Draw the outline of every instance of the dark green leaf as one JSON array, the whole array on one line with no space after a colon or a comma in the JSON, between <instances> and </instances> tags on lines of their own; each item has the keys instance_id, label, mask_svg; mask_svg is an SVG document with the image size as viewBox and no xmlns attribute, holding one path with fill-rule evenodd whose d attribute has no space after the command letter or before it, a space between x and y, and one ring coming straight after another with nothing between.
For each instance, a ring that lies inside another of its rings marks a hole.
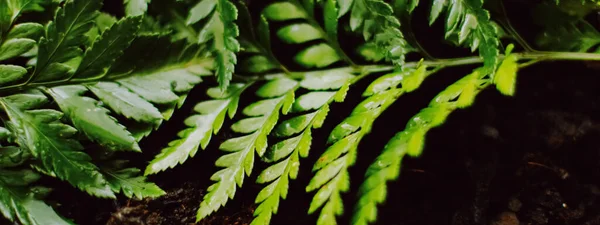
<instances>
[{"instance_id":1,"label":"dark green leaf","mask_svg":"<svg viewBox=\"0 0 600 225\"><path fill-rule=\"evenodd\" d=\"M483 8L483 2L479 0L473 0L455 1L447 2L447 0L434 0L430 15L430 25L438 18L442 11L447 10L447 19L445 24L446 38L458 44L469 46L473 51L479 48L479 54L484 60L484 72L489 73L495 71L497 65L499 53L498 47L499 45L499 34L496 27L491 21L489 12Z\"/></svg>"},{"instance_id":2,"label":"dark green leaf","mask_svg":"<svg viewBox=\"0 0 600 225\"><path fill-rule=\"evenodd\" d=\"M136 121L150 123L158 126L162 121L163 118L160 111L155 106L116 83L108 82L100 82L93 85L87 86L102 102L106 104L114 111L128 118L134 119Z\"/></svg>"},{"instance_id":3,"label":"dark green leaf","mask_svg":"<svg viewBox=\"0 0 600 225\"><path fill-rule=\"evenodd\" d=\"M107 180L113 191L117 193L122 192L126 197L131 198L135 198L140 200L147 197L153 198L160 197L166 193L155 184L147 181L146 182L146 178L140 174L140 170L136 168L128 168L116 171L108 170L104 170Z\"/></svg>"},{"instance_id":4,"label":"dark green leaf","mask_svg":"<svg viewBox=\"0 0 600 225\"><path fill-rule=\"evenodd\" d=\"M99 102L91 98L80 96L88 90L82 86L76 86L66 86L56 87L49 90L51 94L65 114L70 118L75 127L85 134L91 140L97 142L102 146L115 151L141 151L140 147L130 132L114 118L108 114L108 110L99 105Z\"/></svg>"},{"instance_id":5,"label":"dark green leaf","mask_svg":"<svg viewBox=\"0 0 600 225\"><path fill-rule=\"evenodd\" d=\"M141 21L141 17L126 17L113 25L105 31L103 33L95 42L91 47L87 49L79 66L72 78L87 79L104 76L109 68L115 61L119 57L123 54L123 49L126 49L131 43L135 37Z\"/></svg>"},{"instance_id":6,"label":"dark green leaf","mask_svg":"<svg viewBox=\"0 0 600 225\"><path fill-rule=\"evenodd\" d=\"M18 80L22 78L27 74L27 70L24 68L19 66L11 65L1 65L0 63L0 85L9 83Z\"/></svg>"},{"instance_id":7,"label":"dark green leaf","mask_svg":"<svg viewBox=\"0 0 600 225\"><path fill-rule=\"evenodd\" d=\"M83 152L83 148L79 142L72 137L77 131L73 128L61 122L62 113L49 109L37 109L48 100L40 93L34 93L12 95L0 99L0 103L10 119L10 128L12 132L24 134L17 140L20 146L29 150L33 156L41 160L45 169L54 173L60 179L65 180L84 191L96 196L114 198L114 195L98 168L91 163L91 159L87 154Z\"/></svg>"},{"instance_id":8,"label":"dark green leaf","mask_svg":"<svg viewBox=\"0 0 600 225\"><path fill-rule=\"evenodd\" d=\"M13 38L15 39L10 39L2 44L0 47L0 61L13 58L23 54L27 52L32 49L35 45L36 42L34 40L26 38Z\"/></svg>"},{"instance_id":9,"label":"dark green leaf","mask_svg":"<svg viewBox=\"0 0 600 225\"><path fill-rule=\"evenodd\" d=\"M217 3L217 0L202 0L194 6L190 11L190 13L186 21L187 24L193 24L205 18L212 12L215 7Z\"/></svg>"},{"instance_id":10,"label":"dark green leaf","mask_svg":"<svg viewBox=\"0 0 600 225\"><path fill-rule=\"evenodd\" d=\"M217 133L221 128L227 114L232 118L236 113L240 95L247 86L242 84L231 84L225 92L218 88L212 88L208 90L209 96L216 99L207 101L201 102L194 107L194 111L198 113L189 117L185 121L187 128L178 133L179 139L170 142L168 147L164 148L150 163L145 170L145 174L153 174L167 169L172 168L188 159L188 157L193 157L199 148L206 148L211 138L213 133Z\"/></svg>"},{"instance_id":11,"label":"dark green leaf","mask_svg":"<svg viewBox=\"0 0 600 225\"><path fill-rule=\"evenodd\" d=\"M19 222L24 225L45 225L49 224L56 225L73 225L75 224L62 218L49 206L43 202L33 198L32 191L26 188L13 186L9 183L2 181L0 184L0 211L4 216L4 217L13 222Z\"/></svg>"},{"instance_id":12,"label":"dark green leaf","mask_svg":"<svg viewBox=\"0 0 600 225\"><path fill-rule=\"evenodd\" d=\"M126 5L125 12L126 16L137 16L142 15L147 11L148 5L149 4L151 0L124 0L124 4Z\"/></svg>"},{"instance_id":13,"label":"dark green leaf","mask_svg":"<svg viewBox=\"0 0 600 225\"><path fill-rule=\"evenodd\" d=\"M43 31L44 27L40 24L36 23L23 23L15 25L8 34L7 39L24 38L30 38L28 39L38 40L39 38L43 33Z\"/></svg>"},{"instance_id":14,"label":"dark green leaf","mask_svg":"<svg viewBox=\"0 0 600 225\"><path fill-rule=\"evenodd\" d=\"M98 15L98 11L101 7L103 1L97 0L89 0L85 1L73 0L68 0L63 7L59 8L56 14L55 19L46 26L45 36L41 38L39 45L39 49L36 68L34 72L32 81L46 81L61 78L67 78L71 76L63 70L57 70L57 67L53 66L59 63L64 63L76 57L80 57L82 52L79 47L88 41L85 35L93 26L95 17Z\"/></svg>"}]
</instances>

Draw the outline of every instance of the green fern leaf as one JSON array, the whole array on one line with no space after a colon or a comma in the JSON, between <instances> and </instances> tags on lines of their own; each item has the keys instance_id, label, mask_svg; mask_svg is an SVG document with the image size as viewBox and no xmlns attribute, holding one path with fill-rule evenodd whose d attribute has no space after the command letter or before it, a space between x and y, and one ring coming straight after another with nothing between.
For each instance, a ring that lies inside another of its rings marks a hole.
<instances>
[{"instance_id":1,"label":"green fern leaf","mask_svg":"<svg viewBox=\"0 0 600 225\"><path fill-rule=\"evenodd\" d=\"M8 171L4 170L0 172L0 211L4 217L13 222L19 222L24 225L42 225L46 224L65 225L73 225L75 224L60 217L52 208L41 201L34 198L34 192L25 186L40 178L40 176L32 171L28 170L14 171Z\"/></svg>"},{"instance_id":2,"label":"green fern leaf","mask_svg":"<svg viewBox=\"0 0 600 225\"><path fill-rule=\"evenodd\" d=\"M359 190L359 200L355 208L352 224L357 225L366 225L376 220L377 214L377 205L383 203L386 198L387 189L386 182L398 179L402 159L407 154L414 157L418 156L422 153L426 133L432 128L436 127L442 124L453 110L470 106L474 101L475 96L490 84L489 78L487 78L483 68L479 68L463 78L448 87L434 98L427 108L423 109L408 122L404 131L398 133L387 143L383 151L370 166L366 174L366 177Z\"/></svg>"},{"instance_id":3,"label":"green fern leaf","mask_svg":"<svg viewBox=\"0 0 600 225\"><path fill-rule=\"evenodd\" d=\"M12 65L0 65L0 85L6 84L18 80L22 78L27 74L27 70L24 68L20 66Z\"/></svg>"},{"instance_id":4,"label":"green fern leaf","mask_svg":"<svg viewBox=\"0 0 600 225\"><path fill-rule=\"evenodd\" d=\"M14 39L10 39L3 43L0 47L0 61L10 59L16 57L25 53L32 49L35 45L36 43L34 40L26 38L12 38Z\"/></svg>"},{"instance_id":5,"label":"green fern leaf","mask_svg":"<svg viewBox=\"0 0 600 225\"><path fill-rule=\"evenodd\" d=\"M597 0L565 0L561 1L559 0L555 0L556 5L558 9L568 15L577 17L582 18L588 15L596 10L600 9L600 2ZM549 5L551 3L545 3Z\"/></svg>"},{"instance_id":6,"label":"green fern leaf","mask_svg":"<svg viewBox=\"0 0 600 225\"><path fill-rule=\"evenodd\" d=\"M395 10L403 10L409 13L409 14L413 12L416 7L418 6L419 2L419 0L394 0L392 5L393 5Z\"/></svg>"},{"instance_id":7,"label":"green fern leaf","mask_svg":"<svg viewBox=\"0 0 600 225\"><path fill-rule=\"evenodd\" d=\"M338 14L339 10L338 8L337 1L335 0L326 0L324 4L324 28L328 36L336 39L335 43L337 43L338 31Z\"/></svg>"},{"instance_id":8,"label":"green fern leaf","mask_svg":"<svg viewBox=\"0 0 600 225\"><path fill-rule=\"evenodd\" d=\"M95 25L86 33L87 38L88 37L87 41L85 45L89 48L90 45L91 47L96 40L96 39L100 37L103 32L110 28L116 23L117 23L117 18L105 12L100 12L98 16L96 17L94 21Z\"/></svg>"},{"instance_id":9,"label":"green fern leaf","mask_svg":"<svg viewBox=\"0 0 600 225\"><path fill-rule=\"evenodd\" d=\"M596 52L600 51L597 47L600 43L600 33L597 29L587 22L580 19L579 21L569 22L561 24L548 24L542 34L537 37L536 41L539 46L545 50L560 51L587 52L591 51Z\"/></svg>"},{"instance_id":10,"label":"green fern leaf","mask_svg":"<svg viewBox=\"0 0 600 225\"><path fill-rule=\"evenodd\" d=\"M169 36L162 34L143 34L136 37L131 44L115 62L103 79L116 80L112 85L107 82L87 85L102 102L115 112L141 123L128 127L137 140L148 135L164 120L168 120L176 108L182 105L188 92L196 85L202 81L201 76L214 75L204 67L211 62L197 57L200 46L193 44L187 44L185 40L171 41ZM146 46L156 46L150 49Z\"/></svg>"},{"instance_id":11,"label":"green fern leaf","mask_svg":"<svg viewBox=\"0 0 600 225\"><path fill-rule=\"evenodd\" d=\"M323 36L319 30L313 26L305 23L301 23L299 24L293 24L289 26L284 27L277 32L278 37L283 41L290 44L299 44L304 43L309 41L318 40L323 38Z\"/></svg>"},{"instance_id":12,"label":"green fern leaf","mask_svg":"<svg viewBox=\"0 0 600 225\"><path fill-rule=\"evenodd\" d=\"M16 146L5 146L0 148L0 164L2 168L7 168L16 167L21 165L30 159L31 154L25 150ZM3 141L8 141L12 142L13 135L7 128L0 129Z\"/></svg>"},{"instance_id":13,"label":"green fern leaf","mask_svg":"<svg viewBox=\"0 0 600 225\"><path fill-rule=\"evenodd\" d=\"M293 3L289 1L282 1L280 2L276 2L269 5L263 10L263 14L267 19L280 22L293 19L306 18L308 17L307 11L311 11L309 10L305 11L300 5Z\"/></svg>"},{"instance_id":14,"label":"green fern leaf","mask_svg":"<svg viewBox=\"0 0 600 225\"><path fill-rule=\"evenodd\" d=\"M430 25L434 22L444 10L447 10L447 19L445 23L446 39L451 40L458 44L465 44L469 45L472 51L479 49L479 54L484 60L484 66L485 72L490 73L495 70L498 60L499 51L498 49L499 41L497 28L493 24L490 18L489 12L483 8L483 1L479 0L462 0L458 1L438 0L434 0L432 5L430 17Z\"/></svg>"},{"instance_id":15,"label":"green fern leaf","mask_svg":"<svg viewBox=\"0 0 600 225\"><path fill-rule=\"evenodd\" d=\"M198 50L198 45L188 45L183 41L172 42L169 37L164 35L153 34L137 36L131 45L115 63L108 72L107 78L112 78L127 77L116 80L120 85L137 94L144 99L157 104L171 104L176 103L181 100L178 93L189 92L194 86L202 81L201 76L211 74L202 67L202 62L195 58ZM161 46L158 48L149 48L146 46ZM138 57L142 55L146 57Z\"/></svg>"},{"instance_id":16,"label":"green fern leaf","mask_svg":"<svg viewBox=\"0 0 600 225\"><path fill-rule=\"evenodd\" d=\"M300 164L300 157L307 157L310 149L311 141L311 129L315 128L320 128L329 110L329 105L334 101L341 101L344 99L337 96L344 96L348 89L344 87L351 82L354 77L349 71L337 69L324 72L314 72L306 74L305 79L300 83L301 87L312 91L298 97L291 108L291 112L299 115L279 123L273 131L273 135L280 138L287 138L270 147L264 155L263 160L269 163L276 163L263 171L257 178L257 183L271 183L261 190L256 198L255 202L260 203L254 213L255 217L251 224L254 225L268 225L273 214L276 214L279 206L279 198L285 199L289 188L289 179L296 179Z\"/></svg>"},{"instance_id":17,"label":"green fern leaf","mask_svg":"<svg viewBox=\"0 0 600 225\"><path fill-rule=\"evenodd\" d=\"M271 44L270 30L269 23L264 15L260 16L256 29L253 29L252 18L248 9L241 1L238 5L239 12L240 34L241 54L250 54L250 56L238 64L237 70L242 73L248 73L257 74L269 72L277 70L288 71L285 65L280 62L272 51Z\"/></svg>"},{"instance_id":18,"label":"green fern leaf","mask_svg":"<svg viewBox=\"0 0 600 225\"><path fill-rule=\"evenodd\" d=\"M36 44L36 40L38 40L43 30L43 25L36 23L22 23L14 26L9 30L7 35L4 40L0 39L0 61L4 60L8 60L20 56L24 56L35 48Z\"/></svg>"},{"instance_id":19,"label":"green fern leaf","mask_svg":"<svg viewBox=\"0 0 600 225\"><path fill-rule=\"evenodd\" d=\"M367 89L364 95L370 96L361 102L353 111L350 116L341 123L336 126L329 136L328 143L331 144L319 158L313 168L316 173L306 188L306 192L317 191L313 198L308 212L311 214L321 208L317 224L320 225L328 225L337 224L336 217L344 213L343 204L341 194L348 191L350 182L349 177L348 168L354 164L356 159L358 145L361 139L370 132L371 127L376 118L399 97L403 93L417 88L406 89L402 89L408 87L418 87L426 75L424 74L425 66L421 66L416 69L407 69L402 72L397 72L383 76L374 81ZM401 84L401 88L396 87Z\"/></svg>"},{"instance_id":20,"label":"green fern leaf","mask_svg":"<svg viewBox=\"0 0 600 225\"><path fill-rule=\"evenodd\" d=\"M184 91L189 91L195 83L199 82L197 78L181 75L168 75L169 71L178 71L182 69L186 69L192 74L199 76L213 75L205 69L207 60L198 58L199 45L195 44L189 44L184 40L176 41L172 41L168 35L162 34L139 34L130 45L113 65L105 77L112 79L117 79L127 77L166 76L173 76L178 79L168 78L170 81L174 81L175 86L174 90L177 92ZM148 46L156 46L153 48L148 48ZM186 82L189 80L195 82Z\"/></svg>"},{"instance_id":21,"label":"green fern leaf","mask_svg":"<svg viewBox=\"0 0 600 225\"><path fill-rule=\"evenodd\" d=\"M16 20L23 12L32 11L40 11L44 9L39 5L43 0L0 0L0 44L3 40L1 38L6 36L6 32L10 29Z\"/></svg>"},{"instance_id":22,"label":"green fern leaf","mask_svg":"<svg viewBox=\"0 0 600 225\"><path fill-rule=\"evenodd\" d=\"M72 78L77 79L88 79L100 77L105 75L109 67L113 64L115 60L123 54L123 49L127 48L134 39L141 23L141 17L127 17L117 22L105 31L101 35L90 48L88 48Z\"/></svg>"},{"instance_id":23,"label":"green fern leaf","mask_svg":"<svg viewBox=\"0 0 600 225\"><path fill-rule=\"evenodd\" d=\"M168 147L163 149L162 152L155 157L146 168L145 174L153 174L174 167L179 164L184 162L189 157L193 157L196 153L199 147L206 148L210 140L213 133L217 133L220 129L228 112L229 118L233 118L236 112L240 96L244 89L250 85L238 84L231 84L225 92L218 88L209 89L207 92L213 100L202 102L196 105L194 109L198 114L192 116L185 120L185 123L189 128L182 130L178 135L181 139L170 142Z\"/></svg>"},{"instance_id":24,"label":"green fern leaf","mask_svg":"<svg viewBox=\"0 0 600 225\"><path fill-rule=\"evenodd\" d=\"M116 193L122 192L126 197L131 198L135 198L139 200L148 197L153 198L160 197L166 193L161 189L154 183L147 182L145 177L140 175L141 170L134 168L127 168L125 169L117 170L113 170L107 169L103 171L110 186L112 190Z\"/></svg>"},{"instance_id":25,"label":"green fern leaf","mask_svg":"<svg viewBox=\"0 0 600 225\"><path fill-rule=\"evenodd\" d=\"M86 87L75 85L51 88L49 92L62 110L70 119L75 127L84 134L91 140L97 142L102 146L115 151L133 151L142 152L137 142L130 132L114 118L109 115L109 111L103 107L99 106L99 102L91 98L81 96L87 91Z\"/></svg>"},{"instance_id":26,"label":"green fern leaf","mask_svg":"<svg viewBox=\"0 0 600 225\"><path fill-rule=\"evenodd\" d=\"M46 97L40 93L32 93L11 95L0 99L0 103L10 119L9 128L12 132L22 134L18 140L18 144L23 148L28 149L35 158L41 160L44 169L53 173L59 178L67 181L82 190L96 196L113 198L115 197L103 176L95 165L91 163L91 159L86 153L82 152L83 148L79 142L71 137L76 133L75 129L61 122L62 113L49 109L37 109L43 104L47 102Z\"/></svg>"},{"instance_id":27,"label":"green fern leaf","mask_svg":"<svg viewBox=\"0 0 600 225\"><path fill-rule=\"evenodd\" d=\"M280 111L285 115L289 110L294 100L294 92L298 86L298 82L286 78L282 78L268 82L264 85L256 92L258 96L267 99L256 102L246 107L243 111L244 115L251 117L243 119L233 124L230 128L234 131L246 135L226 140L220 145L220 149L229 153L219 158L215 164L219 167L225 167L213 175L210 179L217 182L208 188L209 192L204 197L197 214L197 220L199 221L226 204L228 198L233 198L236 188L236 184L241 188L245 175L250 175L254 164L254 150L262 157L267 147L267 136L276 124L278 120Z\"/></svg>"},{"instance_id":28,"label":"green fern leaf","mask_svg":"<svg viewBox=\"0 0 600 225\"><path fill-rule=\"evenodd\" d=\"M152 0L124 0L125 8L125 14L128 16L137 16L142 15L147 11L148 5L151 1Z\"/></svg>"},{"instance_id":29,"label":"green fern leaf","mask_svg":"<svg viewBox=\"0 0 600 225\"><path fill-rule=\"evenodd\" d=\"M325 30L315 24L306 22L295 22L301 20L309 21L309 10L302 7L299 3L287 1L277 2L270 4L264 9L262 14L265 19L275 21L296 21L282 27L276 31L277 36L284 42L294 44L301 44L319 40L319 43L311 45L297 53L294 58L297 63L306 68L323 68L342 60L342 53L335 48L339 45L337 41L337 10L335 2L330 0L324 12L325 20ZM266 36L268 33L268 27L261 32Z\"/></svg>"},{"instance_id":30,"label":"green fern leaf","mask_svg":"<svg viewBox=\"0 0 600 225\"><path fill-rule=\"evenodd\" d=\"M170 71L160 72L143 76L134 76L119 80L118 83L147 100L154 103L161 104L167 104L177 102L179 99L179 95L175 92L189 91L193 86L193 84L201 83L201 78L193 74L187 69L176 69ZM174 89L172 85L175 85Z\"/></svg>"},{"instance_id":31,"label":"green fern leaf","mask_svg":"<svg viewBox=\"0 0 600 225\"><path fill-rule=\"evenodd\" d=\"M14 58L23 55L33 49L36 45L36 41L40 36L42 34L43 26L37 23L24 23L20 24L17 24L4 32L8 34L4 37L0 37L0 61Z\"/></svg>"},{"instance_id":32,"label":"green fern leaf","mask_svg":"<svg viewBox=\"0 0 600 225\"><path fill-rule=\"evenodd\" d=\"M215 8L217 4L217 0L203 0L198 3L191 9L187 19L186 18L186 23L188 24L192 24L197 22L207 17L212 13Z\"/></svg>"},{"instance_id":33,"label":"green fern leaf","mask_svg":"<svg viewBox=\"0 0 600 225\"><path fill-rule=\"evenodd\" d=\"M23 79L27 74L27 69L20 65L2 64L2 61L16 58L25 54L35 48L37 39L42 35L43 25L36 23L23 23L12 25L15 23L21 12L29 10L38 7L36 1L13 1L1 0L0 5L0 85L5 85Z\"/></svg>"},{"instance_id":34,"label":"green fern leaf","mask_svg":"<svg viewBox=\"0 0 600 225\"><path fill-rule=\"evenodd\" d=\"M9 170L3 169L1 170L0 171L0 181L1 181L11 186L20 186L22 187L27 186L39 180L41 177L39 174L33 171L28 169L14 170Z\"/></svg>"},{"instance_id":35,"label":"green fern leaf","mask_svg":"<svg viewBox=\"0 0 600 225\"><path fill-rule=\"evenodd\" d=\"M202 19L206 18L212 10L212 15L200 33L198 43L206 43L212 40L212 51L215 55L215 61L217 66L216 75L221 88L226 89L232 77L237 61L236 53L240 51L240 45L237 39L239 32L238 26L234 23L237 19L238 13L236 6L228 0L203 0L191 9L191 13L187 21L187 25L195 23Z\"/></svg>"},{"instance_id":36,"label":"green fern leaf","mask_svg":"<svg viewBox=\"0 0 600 225\"><path fill-rule=\"evenodd\" d=\"M496 88L504 95L513 96L515 93L516 85L516 81L518 66L518 59L516 55L510 54L514 46L512 44L507 47L504 59L498 69L493 79L494 84L496 84Z\"/></svg>"},{"instance_id":37,"label":"green fern leaf","mask_svg":"<svg viewBox=\"0 0 600 225\"><path fill-rule=\"evenodd\" d=\"M138 95L131 92L119 84L110 82L100 82L95 84L87 86L99 99L117 113L134 120L138 122L154 124L157 127L162 121L163 117L158 109L154 105L143 99Z\"/></svg>"},{"instance_id":38,"label":"green fern leaf","mask_svg":"<svg viewBox=\"0 0 600 225\"><path fill-rule=\"evenodd\" d=\"M385 60L385 54L380 51L377 47L375 43L371 42L367 42L367 43L360 45L356 50L357 54L363 58L365 60L371 62L381 62L384 58Z\"/></svg>"},{"instance_id":39,"label":"green fern leaf","mask_svg":"<svg viewBox=\"0 0 600 225\"><path fill-rule=\"evenodd\" d=\"M394 14L393 8L387 3L381 0L354 0L350 17L350 26L353 31L356 31L362 28L362 33L366 41L372 40L376 45L378 50L385 55L386 59L391 60L395 65L400 66L404 65L405 55L413 49L409 46L400 30L400 23Z\"/></svg>"},{"instance_id":40,"label":"green fern leaf","mask_svg":"<svg viewBox=\"0 0 600 225\"><path fill-rule=\"evenodd\" d=\"M81 56L82 52L79 46L83 45L87 39L85 35L93 26L94 20L103 2L99 0L80 1L68 0L63 7L59 8L54 19L47 25L45 34L40 41L36 68L30 80L34 82L42 82L52 80L67 79L73 74L74 69L65 63L74 58Z\"/></svg>"},{"instance_id":41,"label":"green fern leaf","mask_svg":"<svg viewBox=\"0 0 600 225\"><path fill-rule=\"evenodd\" d=\"M118 81L121 86L125 87L134 94L139 96L145 101L156 104L160 106L160 113L163 120L169 120L177 108L181 107L187 96L187 91L192 88L194 84L201 82L201 78L188 69L175 69L171 71L161 72L142 77L133 77ZM157 123L144 123L142 124L135 124L129 127L136 140L145 137L157 128ZM156 89L165 95L157 93L152 93L152 89ZM117 104L122 100L114 99ZM186 90L184 91L176 91L178 90Z\"/></svg>"},{"instance_id":42,"label":"green fern leaf","mask_svg":"<svg viewBox=\"0 0 600 225\"><path fill-rule=\"evenodd\" d=\"M22 23L14 25L12 29L11 28L6 37L6 40L9 40L13 38L28 38L33 40L37 40L42 36L44 27L40 24L38 23L34 23L28 22L26 23Z\"/></svg>"}]
</instances>

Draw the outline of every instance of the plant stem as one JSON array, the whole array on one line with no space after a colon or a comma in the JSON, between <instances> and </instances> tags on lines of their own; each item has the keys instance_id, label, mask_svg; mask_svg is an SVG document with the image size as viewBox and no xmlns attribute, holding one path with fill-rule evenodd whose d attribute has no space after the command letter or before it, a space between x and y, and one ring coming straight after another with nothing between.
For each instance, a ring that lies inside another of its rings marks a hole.
<instances>
[{"instance_id":1,"label":"plant stem","mask_svg":"<svg viewBox=\"0 0 600 225\"><path fill-rule=\"evenodd\" d=\"M523 53L513 53L513 55L517 56L518 60L534 60L538 62L545 61L571 61L575 60L586 61L600 61L600 54L594 53L563 52L525 52ZM483 63L483 59L477 55L472 57L468 57L452 59L443 59L432 61L424 61L423 64L429 66L434 66L449 67ZM410 62L405 64L405 67L415 67L418 62ZM500 54L499 58L502 59L506 56Z\"/></svg>"},{"instance_id":2,"label":"plant stem","mask_svg":"<svg viewBox=\"0 0 600 225\"><path fill-rule=\"evenodd\" d=\"M523 53L512 53L520 60L529 60L532 62L527 65L543 61L600 61L600 54L594 53L562 52L525 52ZM113 81L131 76L131 74L126 74L116 77L103 77L95 79L77 80L63 80L38 83L24 83L0 87L0 93L4 94L26 89L43 86L49 88L57 86L73 84L93 83L103 81ZM472 56L470 57L456 58L450 59L428 60L422 62L423 65L430 67L441 67L439 68L478 64L483 63L483 59L478 56ZM328 71L343 70L349 72L363 75L393 71L396 67L389 65L376 65L360 65L343 67L328 69L323 71ZM305 72L291 71L288 73L276 73L257 76L241 76L237 75L236 78L245 81L267 80L276 79L282 77L288 77L294 79L302 79L308 73L313 73L318 71ZM417 68L419 61L405 63L403 68ZM503 59L505 55L500 55L499 58Z\"/></svg>"},{"instance_id":3,"label":"plant stem","mask_svg":"<svg viewBox=\"0 0 600 225\"><path fill-rule=\"evenodd\" d=\"M600 54L594 53L564 52L550 52L541 51L535 52L512 53L517 57L519 61L524 60L529 60L529 62L525 63L527 66L544 61L600 61ZM429 67L438 67L440 68L479 64L483 63L483 59L478 56L470 56L472 57L454 58L449 59L427 60L423 61L422 64ZM369 74L393 71L396 67L389 65L376 65L362 65L333 68L321 71L347 70L359 74ZM237 78L244 80L265 80L276 79L280 77L286 76L293 79L302 79L307 72L290 71L289 73L276 73L259 76L238 76ZM416 68L419 64L418 60L413 62L406 62L403 67L406 68ZM506 56L502 55L499 55L500 61Z\"/></svg>"}]
</instances>

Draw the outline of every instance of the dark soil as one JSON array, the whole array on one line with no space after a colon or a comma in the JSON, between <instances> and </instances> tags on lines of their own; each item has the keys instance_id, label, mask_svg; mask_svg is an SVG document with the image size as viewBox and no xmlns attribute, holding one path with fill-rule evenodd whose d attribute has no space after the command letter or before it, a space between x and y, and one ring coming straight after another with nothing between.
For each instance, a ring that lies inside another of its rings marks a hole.
<instances>
[{"instance_id":1,"label":"dark soil","mask_svg":"<svg viewBox=\"0 0 600 225\"><path fill-rule=\"evenodd\" d=\"M148 199L141 201L128 201L126 205L117 209L111 215L107 223L107 225L169 225L194 224L196 212L203 193L203 188L196 183L184 183L179 187L168 191L168 194L157 200L152 200ZM197 225L223 224L240 225L247 224L252 217L253 209L253 205L249 205L240 209L230 210L225 210L224 212L201 221Z\"/></svg>"},{"instance_id":2,"label":"dark soil","mask_svg":"<svg viewBox=\"0 0 600 225\"><path fill-rule=\"evenodd\" d=\"M600 90L596 86L600 81L595 71L580 63L557 63L539 64L521 71L517 97L504 97L492 88L482 93L473 107L453 113L444 125L431 131L427 138L426 149L420 158L405 160L399 180L389 185L387 202L380 208L378 224L384 225L600 225ZM117 201L94 199L67 187L58 190L51 198L62 203L58 208L61 213L82 225L238 225L250 224L254 208L254 198L263 186L252 184L257 172L247 179L236 198L220 211L198 223L194 223L196 211L206 189L211 183L208 178L215 170L212 163L219 153L213 145L185 164L151 178L168 192L160 199L139 201L121 199ZM464 74L463 71L450 70L441 73L424 85L425 89L405 96L377 121L373 130L378 135L371 135L361 143L359 162L352 170L352 190L357 189L365 169L392 135L403 127L408 118L424 106L433 95L455 78L454 74ZM311 156L303 162L298 180L291 183L290 196L282 202L279 214L275 215L272 224L277 225L315 224L315 217L305 215L313 193L305 194L303 190L311 175L309 169L323 149L323 142L315 139ZM333 107L329 122L335 124L347 115L337 115L360 100L356 91L350 93L348 102ZM347 208L341 224L346 224L357 193L353 191L346 195ZM152 141L161 143L173 137L173 131L161 131ZM315 137L325 137L332 127L325 127L315 132ZM214 142L222 141L224 134L215 137ZM178 126L170 123L165 126L173 130ZM149 160L153 153L148 153L145 160ZM146 147L157 144L145 142Z\"/></svg>"}]
</instances>

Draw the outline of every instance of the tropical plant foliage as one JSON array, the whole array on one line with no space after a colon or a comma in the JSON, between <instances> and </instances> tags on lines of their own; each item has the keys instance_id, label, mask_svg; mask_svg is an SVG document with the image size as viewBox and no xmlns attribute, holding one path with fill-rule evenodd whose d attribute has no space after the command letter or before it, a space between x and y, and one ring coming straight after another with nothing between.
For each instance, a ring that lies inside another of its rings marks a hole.
<instances>
[{"instance_id":1,"label":"tropical plant foliage","mask_svg":"<svg viewBox=\"0 0 600 225\"><path fill-rule=\"evenodd\" d=\"M130 198L158 197L166 193L145 177L177 166L207 148L213 136L226 128L235 134L217 145L222 154L214 163L217 168L197 213L197 221L202 220L227 204L253 173L258 173L256 183L264 185L256 197L257 207L252 225L269 224L303 165L312 168L314 173L305 190L314 196L306 212L318 215L317 225L333 225L343 213L352 214L352 224L368 224L376 220L378 206L385 202L388 182L398 179L404 156L418 157L422 153L428 131L442 124L453 111L473 105L478 93L493 85L503 95L515 96L518 69L545 60L599 60L600 33L582 17L599 7L596 1L546 1L537 8L538 18L558 18L537 21L542 30L535 42L536 51L512 27L501 0L392 0L293 0L252 2L240 0L124 0L118 13L104 10L102 0L0 0L0 105L2 121L0 125L0 212L9 220L23 224L75 224L54 211L43 199L52 187L40 187L37 182L42 177L56 178L98 198L116 198L119 193ZM389 141L362 178L350 176L349 169L359 160L361 140L372 132L373 124L384 111L404 95L419 89L423 81L444 68L471 64L480 66L443 90ZM192 98L193 112L184 121L186 128L177 133L177 138L164 146L144 170L131 166L124 152L145 153L138 143L156 130L185 102L188 94L195 87L205 88L206 95ZM446 43L468 48L474 56L445 59L433 58L413 35L410 26L413 13L419 9L427 12L429 25L441 23ZM362 92L362 99L350 112L330 112L331 106L344 101L348 91ZM313 136L313 130L322 127L330 113L348 115L329 132L329 137ZM361 183L356 204L348 207L341 199L349 191L351 182ZM326 150L310 149L313 139L326 138ZM315 163L303 160L311 153L320 155ZM370 82L365 90L354 89L359 82ZM267 169L253 172L259 163Z\"/></svg>"},{"instance_id":2,"label":"tropical plant foliage","mask_svg":"<svg viewBox=\"0 0 600 225\"><path fill-rule=\"evenodd\" d=\"M65 181L92 195L104 198L115 198L119 192L130 198L156 197L165 193L158 186L147 181L138 168L129 167L126 159L121 158L118 153L123 151L141 152L138 141L161 124L183 100L192 87L202 81L201 76L209 74L198 55L200 47L181 41L173 41L167 33L145 31L141 16L132 16L119 19L101 12L102 1L63 1L1 0L0 5L0 81L3 93L0 102L3 113L2 136L2 176L0 184L0 210L6 218L25 224L71 224L72 222L59 216L41 200L40 190L49 190L34 184L42 176L48 176ZM41 17L45 15L54 16L51 21L35 20L31 22L19 20L23 16ZM150 44L158 47L151 50L146 48Z\"/></svg>"}]
</instances>

